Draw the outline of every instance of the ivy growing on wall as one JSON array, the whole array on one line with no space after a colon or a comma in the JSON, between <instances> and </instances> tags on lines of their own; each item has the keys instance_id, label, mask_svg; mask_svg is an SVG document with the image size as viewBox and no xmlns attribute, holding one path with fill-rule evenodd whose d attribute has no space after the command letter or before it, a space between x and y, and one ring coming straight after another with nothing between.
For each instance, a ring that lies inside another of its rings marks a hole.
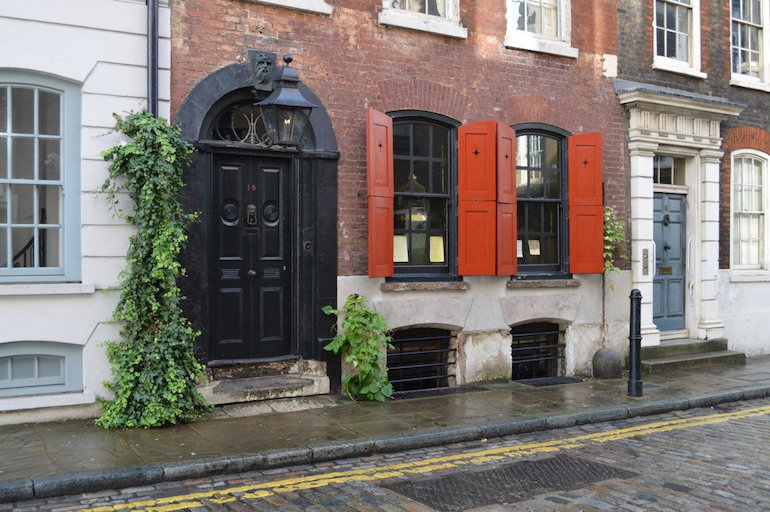
<instances>
[{"instance_id":1,"label":"ivy growing on wall","mask_svg":"<svg viewBox=\"0 0 770 512\"><path fill-rule=\"evenodd\" d=\"M184 213L178 196L183 186L182 174L195 148L180 136L180 129L169 125L167 121L144 111L128 113L124 118L116 114L114 131L123 133L130 141L102 152L109 163L109 177L101 187L118 215L136 226L136 233L130 237L126 268L119 278L121 294L112 319L123 323L120 340L107 342L107 355L112 367L112 381L105 384L115 393L112 400L101 399L102 415L96 423L106 428L137 427L147 428L179 423L201 415L207 406L195 386L204 377L203 368L194 358L193 343L199 334L182 314L180 306L181 295L176 280L185 273L177 258L187 238L185 231L196 215ZM118 208L118 193L127 193L134 204L133 213Z\"/></svg>"}]
</instances>

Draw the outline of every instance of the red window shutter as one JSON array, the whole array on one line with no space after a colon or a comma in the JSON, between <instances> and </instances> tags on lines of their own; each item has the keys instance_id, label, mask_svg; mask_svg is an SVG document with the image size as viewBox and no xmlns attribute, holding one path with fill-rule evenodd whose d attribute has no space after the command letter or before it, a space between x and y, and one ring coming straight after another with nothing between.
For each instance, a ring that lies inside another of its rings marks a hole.
<instances>
[{"instance_id":1,"label":"red window shutter","mask_svg":"<svg viewBox=\"0 0 770 512\"><path fill-rule=\"evenodd\" d=\"M392 276L394 271L393 258L393 238L394 234L393 213L394 186L393 181L393 128L392 119L384 113L371 109L366 109L367 156L367 179L369 224L368 228L369 238L368 258L369 262L369 277L383 277Z\"/></svg>"},{"instance_id":2,"label":"red window shutter","mask_svg":"<svg viewBox=\"0 0 770 512\"><path fill-rule=\"evenodd\" d=\"M496 162L496 123L492 120L460 126L458 132L458 269L459 275L495 275L496 245L496 183L497 179Z\"/></svg>"},{"instance_id":3,"label":"red window shutter","mask_svg":"<svg viewBox=\"0 0 770 512\"><path fill-rule=\"evenodd\" d=\"M571 273L602 273L604 269L603 260L603 226L601 133L587 133L570 136L568 143L568 153L569 167L568 171L569 203L570 269Z\"/></svg>"},{"instance_id":4,"label":"red window shutter","mask_svg":"<svg viewBox=\"0 0 770 512\"><path fill-rule=\"evenodd\" d=\"M497 203L497 256L496 275L503 276L508 276L516 274L517 270L517 213L515 204L501 203Z\"/></svg>"},{"instance_id":5,"label":"red window shutter","mask_svg":"<svg viewBox=\"0 0 770 512\"><path fill-rule=\"evenodd\" d=\"M514 130L508 126L498 122L497 127L497 200L499 203L516 204L515 158L515 146L516 142Z\"/></svg>"},{"instance_id":6,"label":"red window shutter","mask_svg":"<svg viewBox=\"0 0 770 512\"><path fill-rule=\"evenodd\" d=\"M458 208L458 263L460 275L495 275L496 233L496 210L494 201L464 201L460 200Z\"/></svg>"},{"instance_id":7,"label":"red window shutter","mask_svg":"<svg viewBox=\"0 0 770 512\"><path fill-rule=\"evenodd\" d=\"M495 200L496 186L496 141L495 136L497 124L493 121L485 121L460 126L458 130L458 192L459 200Z\"/></svg>"}]
</instances>

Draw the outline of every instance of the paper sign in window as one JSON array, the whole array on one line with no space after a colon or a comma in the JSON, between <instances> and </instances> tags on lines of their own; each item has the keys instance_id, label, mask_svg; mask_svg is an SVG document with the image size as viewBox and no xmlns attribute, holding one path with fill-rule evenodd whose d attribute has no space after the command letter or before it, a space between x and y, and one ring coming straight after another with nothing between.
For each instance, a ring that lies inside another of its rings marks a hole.
<instances>
[{"instance_id":1,"label":"paper sign in window","mask_svg":"<svg viewBox=\"0 0 770 512\"><path fill-rule=\"evenodd\" d=\"M444 256L444 240L442 236L430 236L430 263L442 263L445 261Z\"/></svg>"},{"instance_id":2,"label":"paper sign in window","mask_svg":"<svg viewBox=\"0 0 770 512\"><path fill-rule=\"evenodd\" d=\"M410 261L409 260L407 239L407 235L394 235L394 251L393 260L398 263Z\"/></svg>"},{"instance_id":3,"label":"paper sign in window","mask_svg":"<svg viewBox=\"0 0 770 512\"><path fill-rule=\"evenodd\" d=\"M524 257L523 250L523 241L520 239L518 239L517 242L517 258L521 258Z\"/></svg>"},{"instance_id":4,"label":"paper sign in window","mask_svg":"<svg viewBox=\"0 0 770 512\"><path fill-rule=\"evenodd\" d=\"M535 240L532 239L528 240L529 254L532 256L540 256L541 252L540 245L540 240L534 239Z\"/></svg>"}]
</instances>

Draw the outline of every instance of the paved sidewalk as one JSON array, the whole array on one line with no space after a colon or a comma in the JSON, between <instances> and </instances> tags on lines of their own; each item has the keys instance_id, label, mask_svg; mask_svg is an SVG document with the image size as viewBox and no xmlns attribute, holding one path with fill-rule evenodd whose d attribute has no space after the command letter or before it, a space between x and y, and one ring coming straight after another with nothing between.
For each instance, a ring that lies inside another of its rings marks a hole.
<instances>
[{"instance_id":1,"label":"paved sidewalk","mask_svg":"<svg viewBox=\"0 0 770 512\"><path fill-rule=\"evenodd\" d=\"M644 397L627 397L627 380L594 380L548 387L535 387L519 383L485 384L481 390L432 397L395 400L384 403L353 403L343 397L320 397L303 404L314 409L254 415L249 407L221 409L206 418L185 425L149 430L106 431L85 420L51 423L29 424L0 427L0 503L149 484L159 482L311 463L458 442L627 418L770 396L770 357L749 358L745 366L700 369L644 377Z\"/></svg>"}]
</instances>

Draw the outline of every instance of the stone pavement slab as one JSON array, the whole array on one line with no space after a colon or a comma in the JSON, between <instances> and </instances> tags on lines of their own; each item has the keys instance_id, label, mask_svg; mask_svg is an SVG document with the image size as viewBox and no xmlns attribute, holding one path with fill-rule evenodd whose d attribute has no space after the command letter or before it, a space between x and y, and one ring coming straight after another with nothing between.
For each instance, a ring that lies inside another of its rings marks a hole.
<instances>
[{"instance_id":1,"label":"stone pavement slab","mask_svg":"<svg viewBox=\"0 0 770 512\"><path fill-rule=\"evenodd\" d=\"M644 378L644 397L627 397L627 379L593 380L547 387L535 387L516 382L485 384L479 391L376 403L353 403L343 397L323 397L324 408L250 415L254 408L218 408L214 414L188 424L149 430L103 430L89 420L0 426L0 503L6 502L144 485L167 481L274 468L383 453L621 419L770 396L770 356L749 358L746 365L673 372Z\"/></svg>"}]
</instances>

